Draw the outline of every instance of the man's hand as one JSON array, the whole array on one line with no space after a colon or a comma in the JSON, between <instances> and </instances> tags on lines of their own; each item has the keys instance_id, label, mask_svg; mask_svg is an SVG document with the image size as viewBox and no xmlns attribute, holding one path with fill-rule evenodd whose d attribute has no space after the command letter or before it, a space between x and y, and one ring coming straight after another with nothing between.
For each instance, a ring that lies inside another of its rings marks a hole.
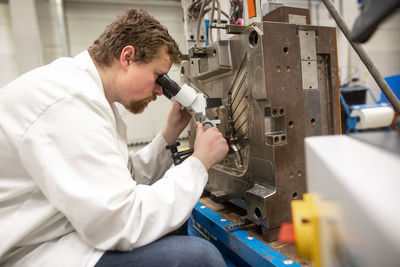
<instances>
[{"instance_id":1,"label":"man's hand","mask_svg":"<svg viewBox=\"0 0 400 267\"><path fill-rule=\"evenodd\" d=\"M166 125L162 131L162 134L168 144L174 143L190 121L192 116L186 109L181 109L182 105L177 102L172 105L172 106L169 112Z\"/></svg>"},{"instance_id":2,"label":"man's hand","mask_svg":"<svg viewBox=\"0 0 400 267\"><path fill-rule=\"evenodd\" d=\"M216 127L211 127L205 131L202 124L196 121L197 130L196 128L196 137L194 147L194 151L193 156L197 157L204 165L207 170L217 163L221 161L227 154L229 150L226 140Z\"/></svg>"}]
</instances>

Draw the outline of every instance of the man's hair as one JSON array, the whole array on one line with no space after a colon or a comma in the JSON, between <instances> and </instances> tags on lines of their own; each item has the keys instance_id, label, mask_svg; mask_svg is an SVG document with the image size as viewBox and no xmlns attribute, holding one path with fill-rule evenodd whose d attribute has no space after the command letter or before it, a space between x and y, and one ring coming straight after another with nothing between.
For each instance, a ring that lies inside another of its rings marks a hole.
<instances>
[{"instance_id":1,"label":"man's hair","mask_svg":"<svg viewBox=\"0 0 400 267\"><path fill-rule=\"evenodd\" d=\"M132 8L125 11L116 18L112 23L108 25L104 31L94 42L88 49L91 56L100 66L111 66L114 58L119 59L123 48L128 45L132 45L135 49L135 55L133 61L140 63L147 63L160 55L161 48L165 47L172 63L178 65L180 64L182 55L176 42L169 34L167 28L165 27L145 10Z\"/></svg>"}]
</instances>

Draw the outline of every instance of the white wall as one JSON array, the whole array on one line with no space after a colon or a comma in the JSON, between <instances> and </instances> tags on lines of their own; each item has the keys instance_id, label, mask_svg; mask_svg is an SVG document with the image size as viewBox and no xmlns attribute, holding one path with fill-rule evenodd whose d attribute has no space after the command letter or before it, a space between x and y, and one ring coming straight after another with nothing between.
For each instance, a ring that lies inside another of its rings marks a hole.
<instances>
[{"instance_id":1,"label":"white wall","mask_svg":"<svg viewBox=\"0 0 400 267\"><path fill-rule=\"evenodd\" d=\"M36 5L37 13L39 20L40 32L40 36L42 44L42 48L43 60L44 64L50 63L55 59L59 57L66 56L70 56L68 45L63 43L67 41L68 36L64 34L66 30L64 26L59 20L63 18L57 17L62 15L57 13L57 6L58 2L62 3L62 1L52 0L36 0Z\"/></svg>"},{"instance_id":2,"label":"white wall","mask_svg":"<svg viewBox=\"0 0 400 267\"><path fill-rule=\"evenodd\" d=\"M400 9L398 12L390 17L383 23L379 27L379 28L371 38L364 46L365 50L371 58L377 68L384 77L400 74ZM375 96L379 101L381 92L378 86L363 64L361 64L359 58L353 54L354 65L359 67L358 72L358 76L366 85L372 89Z\"/></svg>"},{"instance_id":3,"label":"white wall","mask_svg":"<svg viewBox=\"0 0 400 267\"><path fill-rule=\"evenodd\" d=\"M2 57L0 64L1 73L0 74L0 87L12 80L24 72L48 63L63 55L60 37L60 27L55 12L55 2L60 0L34 0L30 2L23 0L11 0L8 1L0 0L0 35L1 49L0 53ZM9 4L12 1L13 5Z\"/></svg>"},{"instance_id":4,"label":"white wall","mask_svg":"<svg viewBox=\"0 0 400 267\"><path fill-rule=\"evenodd\" d=\"M6 84L13 79L18 76L18 67L16 61L16 52L15 45L12 33L11 21L8 3L0 2L0 88Z\"/></svg>"}]
</instances>

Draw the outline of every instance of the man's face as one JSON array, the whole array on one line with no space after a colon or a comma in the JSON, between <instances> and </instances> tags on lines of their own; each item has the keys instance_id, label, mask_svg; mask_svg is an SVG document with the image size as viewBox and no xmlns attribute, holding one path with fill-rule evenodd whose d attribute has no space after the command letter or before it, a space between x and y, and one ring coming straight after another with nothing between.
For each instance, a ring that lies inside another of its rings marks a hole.
<instances>
[{"instance_id":1,"label":"man's face","mask_svg":"<svg viewBox=\"0 0 400 267\"><path fill-rule=\"evenodd\" d=\"M148 105L151 101L155 101L157 97L157 95L154 91L153 95L145 99L136 101L132 101L126 106L125 104L125 108L129 110L131 112L135 114L139 114L143 112L144 110Z\"/></svg>"},{"instance_id":2,"label":"man's face","mask_svg":"<svg viewBox=\"0 0 400 267\"><path fill-rule=\"evenodd\" d=\"M157 96L162 94L162 87L155 82L159 75L163 74L168 72L172 65L169 57L164 48L162 48L157 57L148 63L140 63L132 62L129 64L125 84L122 91L122 97L120 96L119 102L125 106L130 111L135 114L142 113L150 102L156 100Z\"/></svg>"}]
</instances>

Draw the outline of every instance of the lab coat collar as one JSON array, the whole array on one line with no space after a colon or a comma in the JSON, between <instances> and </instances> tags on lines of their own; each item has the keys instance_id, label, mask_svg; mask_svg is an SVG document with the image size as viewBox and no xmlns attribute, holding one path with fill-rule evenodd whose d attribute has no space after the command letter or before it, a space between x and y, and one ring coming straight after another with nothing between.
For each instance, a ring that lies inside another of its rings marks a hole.
<instances>
[{"instance_id":1,"label":"lab coat collar","mask_svg":"<svg viewBox=\"0 0 400 267\"><path fill-rule=\"evenodd\" d=\"M100 76L94 63L87 50L86 50L74 57L80 67L91 76L98 86L99 90L104 97L105 97L104 89L102 83ZM127 127L120 114L118 109L115 104L116 103L111 103L110 106L114 114L115 121L115 125L117 132L119 136L119 140L118 144L121 152L124 156L128 154L126 143L127 141Z\"/></svg>"},{"instance_id":2,"label":"lab coat collar","mask_svg":"<svg viewBox=\"0 0 400 267\"><path fill-rule=\"evenodd\" d=\"M87 50L84 50L84 51L77 55L76 55L74 59L76 60L81 69L88 73L96 83L98 85L97 88L99 88L99 92L105 97L105 94L102 82L100 76L94 63Z\"/></svg>"}]
</instances>

